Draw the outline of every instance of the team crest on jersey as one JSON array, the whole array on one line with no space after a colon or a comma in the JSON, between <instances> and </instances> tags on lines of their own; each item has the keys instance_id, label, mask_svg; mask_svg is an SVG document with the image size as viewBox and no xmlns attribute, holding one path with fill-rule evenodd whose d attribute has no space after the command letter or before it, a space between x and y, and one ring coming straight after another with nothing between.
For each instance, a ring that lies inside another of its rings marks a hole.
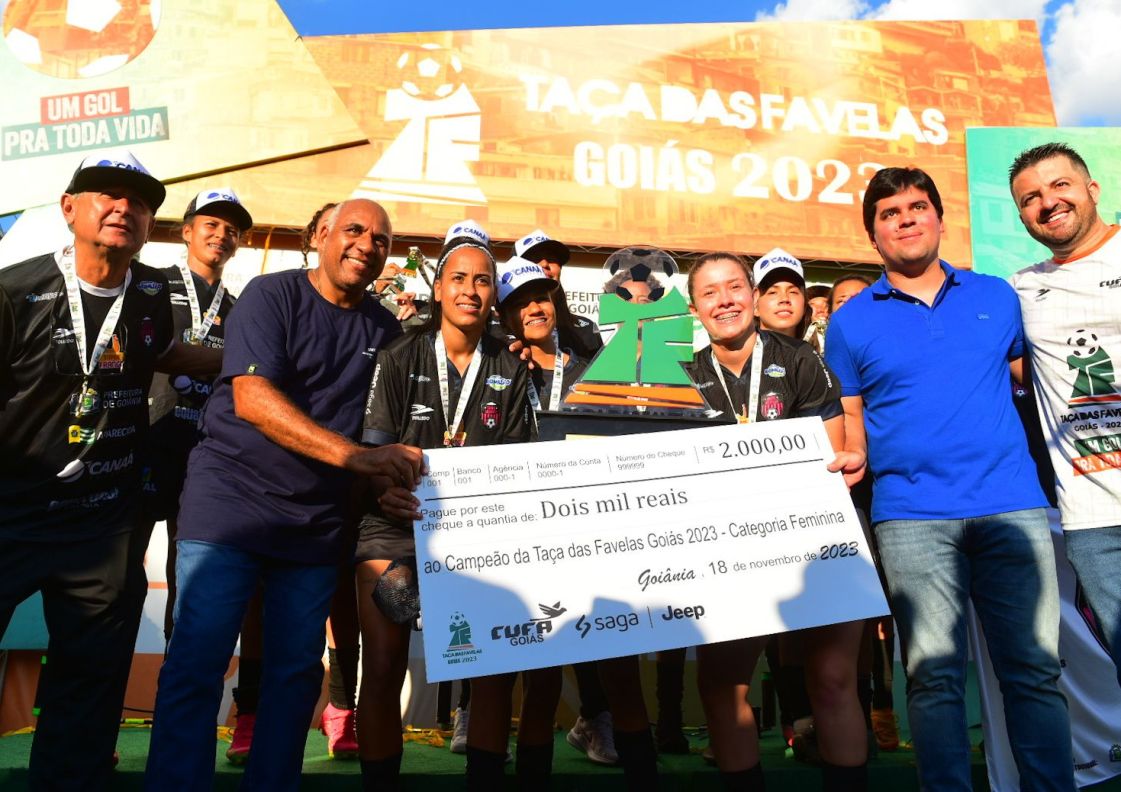
<instances>
[{"instance_id":1,"label":"team crest on jersey","mask_svg":"<svg viewBox=\"0 0 1121 792\"><path fill-rule=\"evenodd\" d=\"M154 342L154 324L151 317L145 317L141 320L140 327L141 336L145 346L151 347Z\"/></svg>"},{"instance_id":2,"label":"team crest on jersey","mask_svg":"<svg viewBox=\"0 0 1121 792\"><path fill-rule=\"evenodd\" d=\"M481 423L488 429L493 430L498 424L501 418L500 410L497 404L493 402L488 402L483 407L481 411Z\"/></svg>"},{"instance_id":3,"label":"team crest on jersey","mask_svg":"<svg viewBox=\"0 0 1121 792\"><path fill-rule=\"evenodd\" d=\"M488 377L485 384L495 391L501 392L512 384L512 380L497 374L495 374Z\"/></svg>"},{"instance_id":4,"label":"team crest on jersey","mask_svg":"<svg viewBox=\"0 0 1121 792\"><path fill-rule=\"evenodd\" d=\"M767 376L773 378L784 378L786 371L785 367L775 364L771 364L763 371Z\"/></svg>"},{"instance_id":5,"label":"team crest on jersey","mask_svg":"<svg viewBox=\"0 0 1121 792\"><path fill-rule=\"evenodd\" d=\"M137 289L148 296L156 296L162 289L163 284L158 281L148 280L137 282Z\"/></svg>"},{"instance_id":6,"label":"team crest on jersey","mask_svg":"<svg viewBox=\"0 0 1121 792\"><path fill-rule=\"evenodd\" d=\"M765 419L770 420L780 419L784 411L784 404L781 396L778 393L772 392L767 394L763 397L762 404L762 413Z\"/></svg>"}]
</instances>

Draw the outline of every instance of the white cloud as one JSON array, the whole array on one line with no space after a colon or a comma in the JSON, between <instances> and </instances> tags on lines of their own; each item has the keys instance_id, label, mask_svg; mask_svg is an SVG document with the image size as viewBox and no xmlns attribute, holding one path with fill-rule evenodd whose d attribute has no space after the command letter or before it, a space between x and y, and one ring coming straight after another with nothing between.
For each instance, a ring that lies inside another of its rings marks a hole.
<instances>
[{"instance_id":1,"label":"white cloud","mask_svg":"<svg viewBox=\"0 0 1121 792\"><path fill-rule=\"evenodd\" d=\"M993 19L1034 19L1042 26L1047 0L940 0L936 3L929 0L888 0L866 16L871 19L894 20L918 20Z\"/></svg>"},{"instance_id":2,"label":"white cloud","mask_svg":"<svg viewBox=\"0 0 1121 792\"><path fill-rule=\"evenodd\" d=\"M854 19L861 18L870 8L864 0L788 0L777 4L771 13L759 12L755 20L761 22L772 21L816 21Z\"/></svg>"},{"instance_id":3,"label":"white cloud","mask_svg":"<svg viewBox=\"0 0 1121 792\"><path fill-rule=\"evenodd\" d=\"M1059 125L1076 126L1083 122L1121 125L1121 102L1118 98L1118 88L1121 84L1121 47L1117 41L1121 30L1121 5L1115 0L1074 0L1059 8L1055 15L1053 35L1046 45L1052 91Z\"/></svg>"}]
</instances>

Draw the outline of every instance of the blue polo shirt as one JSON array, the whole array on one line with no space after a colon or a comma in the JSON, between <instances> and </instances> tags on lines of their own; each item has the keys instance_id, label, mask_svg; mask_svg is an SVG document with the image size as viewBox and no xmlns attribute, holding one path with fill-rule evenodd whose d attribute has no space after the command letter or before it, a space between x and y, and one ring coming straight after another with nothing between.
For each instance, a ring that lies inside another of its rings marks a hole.
<instances>
[{"instance_id":1,"label":"blue polo shirt","mask_svg":"<svg viewBox=\"0 0 1121 792\"><path fill-rule=\"evenodd\" d=\"M874 471L873 520L969 518L1046 505L1012 399L1008 362L1023 355L1024 345L1019 302L1012 288L1002 279L953 268L940 261L947 278L931 306L892 287L885 276L845 304L832 318L826 336L826 362L840 380L843 396L863 396L870 468Z\"/></svg>"},{"instance_id":2,"label":"blue polo shirt","mask_svg":"<svg viewBox=\"0 0 1121 792\"><path fill-rule=\"evenodd\" d=\"M344 309L323 299L309 282L306 270L290 270L256 277L248 283L226 319L224 365L202 415L200 443L191 451L178 521L178 537L231 546L265 556L307 564L333 565L353 554L353 540L343 528L353 475L278 445L234 412L232 380L240 375L264 376L295 406L321 426L356 441L360 435L366 397L378 351L402 332L395 317L368 295L355 309Z\"/></svg>"}]
</instances>

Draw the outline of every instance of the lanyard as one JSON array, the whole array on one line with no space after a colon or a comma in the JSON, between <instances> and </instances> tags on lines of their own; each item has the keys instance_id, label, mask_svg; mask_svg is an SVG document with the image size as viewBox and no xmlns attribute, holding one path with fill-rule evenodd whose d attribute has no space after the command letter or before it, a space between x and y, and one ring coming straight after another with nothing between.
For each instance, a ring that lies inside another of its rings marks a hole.
<instances>
[{"instance_id":1,"label":"lanyard","mask_svg":"<svg viewBox=\"0 0 1121 792\"><path fill-rule=\"evenodd\" d=\"M178 264L186 289L188 301L190 306L192 327L189 343L196 344L201 343L206 337L214 324L226 292L225 285L220 282L210 305L203 316L194 284L193 274L185 260L180 259Z\"/></svg>"},{"instance_id":2,"label":"lanyard","mask_svg":"<svg viewBox=\"0 0 1121 792\"><path fill-rule=\"evenodd\" d=\"M58 265L63 275L74 334L83 374L88 378L97 367L101 357L111 340L122 310L125 294L131 281L131 269L126 272L125 279L120 292L115 299L104 319L88 361L86 356L87 342L81 291L76 269L73 246L67 246L58 259Z\"/></svg>"},{"instance_id":3,"label":"lanyard","mask_svg":"<svg viewBox=\"0 0 1121 792\"><path fill-rule=\"evenodd\" d=\"M552 332L552 340L556 351L548 410L554 411L558 408L562 391L564 366L563 355L559 342L559 336L555 327ZM528 396L531 406L535 412L542 409L540 399L532 379L529 383Z\"/></svg>"},{"instance_id":4,"label":"lanyard","mask_svg":"<svg viewBox=\"0 0 1121 792\"><path fill-rule=\"evenodd\" d=\"M444 445L448 447L465 445L466 434L462 429L463 419L468 401L481 366L481 356L482 339L479 340L464 378L454 417L450 422L448 419L450 404L449 383L447 369L449 363L441 331L437 331L435 342L435 352L437 360L437 369L443 413L447 427L444 438Z\"/></svg>"},{"instance_id":5,"label":"lanyard","mask_svg":"<svg viewBox=\"0 0 1121 792\"><path fill-rule=\"evenodd\" d=\"M755 420L758 410L762 370L763 342L761 336L757 333L751 357L751 365L748 396L748 404L744 404L744 413L736 415L738 423L749 423ZM734 412L735 407L725 380L722 368L716 356L714 351L710 351L712 361L717 377Z\"/></svg>"}]
</instances>

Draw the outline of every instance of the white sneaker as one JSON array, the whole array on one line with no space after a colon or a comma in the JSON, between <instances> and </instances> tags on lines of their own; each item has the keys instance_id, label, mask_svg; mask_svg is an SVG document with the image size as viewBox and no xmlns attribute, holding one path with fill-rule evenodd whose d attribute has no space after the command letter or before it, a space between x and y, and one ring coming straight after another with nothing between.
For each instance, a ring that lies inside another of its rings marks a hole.
<instances>
[{"instance_id":1,"label":"white sneaker","mask_svg":"<svg viewBox=\"0 0 1121 792\"><path fill-rule=\"evenodd\" d=\"M618 764L618 756L614 744L612 719L610 713L606 711L589 720L580 717L567 735L566 740L572 746L584 752L589 760L598 764L613 765Z\"/></svg>"},{"instance_id":2,"label":"white sneaker","mask_svg":"<svg viewBox=\"0 0 1121 792\"><path fill-rule=\"evenodd\" d=\"M456 708L453 717L453 726L452 735L450 743L450 752L458 754L465 754L467 747L467 741L469 717L469 709Z\"/></svg>"}]
</instances>

